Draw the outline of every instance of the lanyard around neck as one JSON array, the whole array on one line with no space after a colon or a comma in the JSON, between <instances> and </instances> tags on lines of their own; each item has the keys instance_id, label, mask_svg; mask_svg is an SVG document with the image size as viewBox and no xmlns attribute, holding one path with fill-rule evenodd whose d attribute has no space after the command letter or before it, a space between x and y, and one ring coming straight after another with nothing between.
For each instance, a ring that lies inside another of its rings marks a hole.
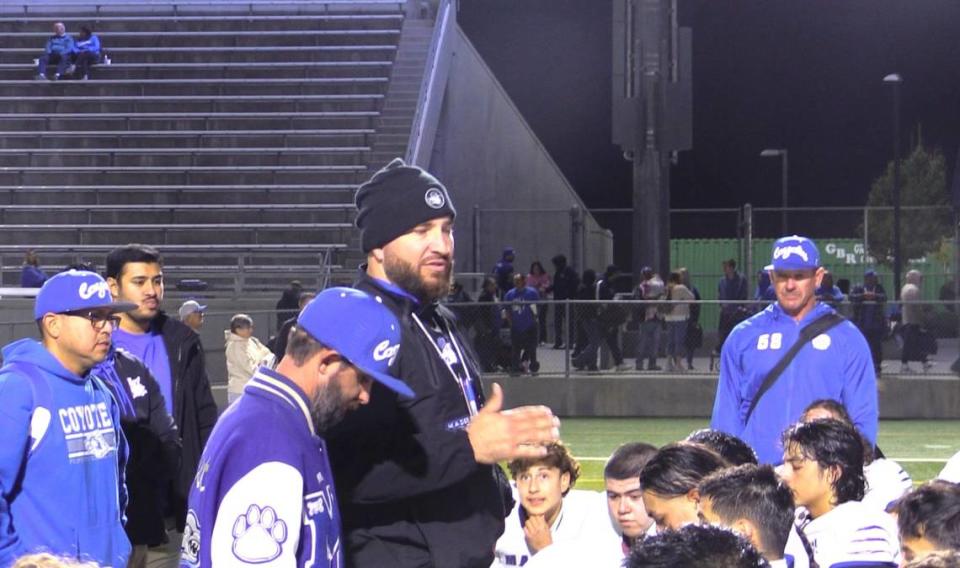
<instances>
[{"instance_id":1,"label":"lanyard around neck","mask_svg":"<svg viewBox=\"0 0 960 568\"><path fill-rule=\"evenodd\" d=\"M472 378L462 351L454 335L445 319L441 317L443 328L450 342L453 346L463 371L464 377L463 382L453 368L453 366L443 355L441 350L433 336L415 313L410 313L420 329L430 342L436 352L447 368L451 375L459 385L469 412L472 417L478 413L478 406L475 393L472 401L468 389L473 390L472 385Z\"/></svg>"}]
</instances>

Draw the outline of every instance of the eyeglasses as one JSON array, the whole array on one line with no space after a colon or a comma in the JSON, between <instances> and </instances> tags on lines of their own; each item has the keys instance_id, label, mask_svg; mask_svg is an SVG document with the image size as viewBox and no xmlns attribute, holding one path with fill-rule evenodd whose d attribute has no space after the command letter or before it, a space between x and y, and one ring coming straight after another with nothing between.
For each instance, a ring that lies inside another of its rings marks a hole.
<instances>
[{"instance_id":1,"label":"eyeglasses","mask_svg":"<svg viewBox=\"0 0 960 568\"><path fill-rule=\"evenodd\" d=\"M98 330L102 330L107 322L109 321L113 329L118 329L121 321L121 317L113 313L107 313L96 311L71 311L62 313L65 315L79 317L89 320L94 329Z\"/></svg>"}]
</instances>

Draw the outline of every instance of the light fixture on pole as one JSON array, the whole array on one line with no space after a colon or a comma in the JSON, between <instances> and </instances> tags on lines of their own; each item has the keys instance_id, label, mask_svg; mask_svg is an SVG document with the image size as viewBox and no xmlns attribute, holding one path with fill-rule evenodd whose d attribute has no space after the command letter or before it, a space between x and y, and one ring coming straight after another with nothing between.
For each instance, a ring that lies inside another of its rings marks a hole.
<instances>
[{"instance_id":1,"label":"light fixture on pole","mask_svg":"<svg viewBox=\"0 0 960 568\"><path fill-rule=\"evenodd\" d=\"M764 149L760 154L761 157L779 157L782 159L781 164L782 183L781 216L781 236L788 236L787 217L788 195L788 152L786 148L780 149Z\"/></svg>"},{"instance_id":2,"label":"light fixture on pole","mask_svg":"<svg viewBox=\"0 0 960 568\"><path fill-rule=\"evenodd\" d=\"M894 217L893 222L893 270L895 299L900 300L901 264L901 210L900 177L900 87L902 80L900 74L894 73L883 77L883 83L892 86L893 98L893 133L894 167L892 194L892 201Z\"/></svg>"}]
</instances>

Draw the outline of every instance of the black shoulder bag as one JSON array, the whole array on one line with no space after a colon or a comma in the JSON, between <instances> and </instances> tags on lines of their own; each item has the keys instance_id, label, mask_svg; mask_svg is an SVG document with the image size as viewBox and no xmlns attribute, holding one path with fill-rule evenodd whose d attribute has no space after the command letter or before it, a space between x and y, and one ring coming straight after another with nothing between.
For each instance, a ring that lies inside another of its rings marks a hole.
<instances>
[{"instance_id":1,"label":"black shoulder bag","mask_svg":"<svg viewBox=\"0 0 960 568\"><path fill-rule=\"evenodd\" d=\"M806 325L801 331L798 339L764 378L749 407L744 423L748 423L758 403L762 397L772 386L802 348L814 338L845 321L844 317L836 313L831 313L823 316Z\"/></svg>"}]
</instances>

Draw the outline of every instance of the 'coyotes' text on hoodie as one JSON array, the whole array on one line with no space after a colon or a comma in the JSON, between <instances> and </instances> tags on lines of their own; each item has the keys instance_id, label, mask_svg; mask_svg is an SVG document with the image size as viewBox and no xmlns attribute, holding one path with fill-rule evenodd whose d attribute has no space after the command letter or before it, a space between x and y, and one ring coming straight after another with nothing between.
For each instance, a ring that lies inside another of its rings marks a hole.
<instances>
[{"instance_id":1,"label":"'coyotes' text on hoodie","mask_svg":"<svg viewBox=\"0 0 960 568\"><path fill-rule=\"evenodd\" d=\"M35 339L21 339L3 348L4 365L0 370L0 567L9 566L19 556L41 549L61 555L95 561L103 566L124 567L130 553L130 545L122 526L126 498L123 475L127 452L126 442L121 432L118 407L105 385L91 373L81 377L70 372Z\"/></svg>"}]
</instances>

